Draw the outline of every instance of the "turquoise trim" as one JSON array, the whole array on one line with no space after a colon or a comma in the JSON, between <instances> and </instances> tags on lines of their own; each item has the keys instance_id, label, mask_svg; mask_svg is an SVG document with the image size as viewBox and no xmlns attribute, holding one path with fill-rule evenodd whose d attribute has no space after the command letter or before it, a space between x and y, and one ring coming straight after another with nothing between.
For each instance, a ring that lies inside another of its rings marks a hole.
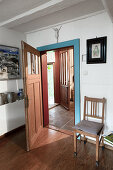
<instances>
[{"instance_id":1,"label":"turquoise trim","mask_svg":"<svg viewBox=\"0 0 113 170\"><path fill-rule=\"evenodd\" d=\"M80 121L80 41L79 39L75 39L73 40L67 41L59 43L49 45L38 47L37 46L37 50L42 51L46 51L56 49L65 47L74 46L74 74L75 90L75 124L79 123Z\"/></svg>"}]
</instances>

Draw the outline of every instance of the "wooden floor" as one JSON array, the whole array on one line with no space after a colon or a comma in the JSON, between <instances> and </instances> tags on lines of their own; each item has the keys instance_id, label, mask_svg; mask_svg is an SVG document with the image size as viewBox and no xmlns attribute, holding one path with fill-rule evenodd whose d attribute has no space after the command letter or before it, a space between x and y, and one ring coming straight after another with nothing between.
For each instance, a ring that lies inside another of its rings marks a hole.
<instances>
[{"instance_id":1,"label":"wooden floor","mask_svg":"<svg viewBox=\"0 0 113 170\"><path fill-rule=\"evenodd\" d=\"M34 151L26 152L25 149L25 133L24 129L10 135L0 140L0 170L112 170L113 168L113 151L112 151L105 149L103 152L101 148L100 149L100 163L98 168L96 167L95 162L95 145L88 143L85 146L82 141L78 141L78 156L75 158L73 155L73 136L71 136L46 128L44 128L43 132L40 137L39 141L36 142L36 147L38 147L39 148L32 150Z\"/></svg>"},{"instance_id":2,"label":"wooden floor","mask_svg":"<svg viewBox=\"0 0 113 170\"><path fill-rule=\"evenodd\" d=\"M74 129L72 128L74 125L74 102L71 102L71 106L69 111L65 109L65 108L60 105L55 107L50 110L49 111L49 125L55 126L57 128L71 131Z\"/></svg>"}]
</instances>

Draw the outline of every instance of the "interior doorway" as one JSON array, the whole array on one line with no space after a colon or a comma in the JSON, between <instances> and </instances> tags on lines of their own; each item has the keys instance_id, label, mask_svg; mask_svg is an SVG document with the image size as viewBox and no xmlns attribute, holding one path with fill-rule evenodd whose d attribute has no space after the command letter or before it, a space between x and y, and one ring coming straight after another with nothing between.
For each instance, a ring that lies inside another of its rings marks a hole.
<instances>
[{"instance_id":1,"label":"interior doorway","mask_svg":"<svg viewBox=\"0 0 113 170\"><path fill-rule=\"evenodd\" d=\"M31 46L28 44L22 41L22 50L23 70L23 78L25 106L25 113L26 129L26 133L27 151L37 148L37 142L44 129L43 126L47 126L49 124L48 103L48 97L47 78L47 56L46 52L53 49L65 48L66 47L73 46L74 48L74 74L75 86L74 84L75 92L75 117L74 119L76 124L79 121L80 117L80 79L79 72L80 74L79 63L79 39L75 39L77 40L73 40L55 44L41 47L36 49ZM57 90L54 90L54 97L55 101L59 100L59 96L60 88L59 90L60 85L58 86L56 82L60 79L56 76L61 74L54 74L54 88L57 88ZM59 67L62 65L57 62L54 63L58 64L54 67L53 68L54 71L54 68L58 70L56 71L59 72ZM69 87L66 79L66 83L65 86ZM58 52L54 51L56 52L55 57L58 56Z\"/></svg>"},{"instance_id":2,"label":"interior doorway","mask_svg":"<svg viewBox=\"0 0 113 170\"><path fill-rule=\"evenodd\" d=\"M67 41L66 41L53 44L41 46L42 47L37 47L37 50L39 50L41 54L41 58L42 76L42 87L43 104L43 108L44 126L48 126L49 125L49 121L48 104L48 95L47 78L47 57L46 52L54 49L55 50L68 47L73 47L74 51L74 86L75 110L75 120L74 118L75 124L76 124L80 122L80 39L75 39Z\"/></svg>"},{"instance_id":3,"label":"interior doorway","mask_svg":"<svg viewBox=\"0 0 113 170\"><path fill-rule=\"evenodd\" d=\"M48 86L48 102L49 122L49 126L54 127L59 129L68 130L72 131L72 127L74 126L74 117L75 113L74 104L74 60L73 47L69 47L67 48L60 49L53 51L48 51L47 54L47 66Z\"/></svg>"},{"instance_id":4,"label":"interior doorway","mask_svg":"<svg viewBox=\"0 0 113 170\"><path fill-rule=\"evenodd\" d=\"M51 109L58 105L58 103L56 103L55 96L55 89L56 91L55 86L55 79L54 81L55 74L54 76L55 72L54 68L55 66L54 67L55 63L55 51L48 51L47 54L47 70L48 84L48 108Z\"/></svg>"}]
</instances>

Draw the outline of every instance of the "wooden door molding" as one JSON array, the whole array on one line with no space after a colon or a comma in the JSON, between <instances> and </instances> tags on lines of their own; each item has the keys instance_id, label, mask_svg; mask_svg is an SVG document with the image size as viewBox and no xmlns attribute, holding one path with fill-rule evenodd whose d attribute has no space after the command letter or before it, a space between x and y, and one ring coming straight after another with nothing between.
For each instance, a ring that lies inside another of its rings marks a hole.
<instances>
[{"instance_id":1,"label":"wooden door molding","mask_svg":"<svg viewBox=\"0 0 113 170\"><path fill-rule=\"evenodd\" d=\"M60 51L62 48L66 48L64 47L68 48L72 47L74 50L74 82L75 98L75 124L79 123L80 121L80 112L81 114L80 109L80 39L74 39L72 40L66 41L53 44L43 46L39 47L37 47L38 50L42 52L44 51L57 50L59 49Z\"/></svg>"},{"instance_id":2,"label":"wooden door molding","mask_svg":"<svg viewBox=\"0 0 113 170\"><path fill-rule=\"evenodd\" d=\"M41 73L41 67L40 52L26 43L22 41L22 48L23 72L23 82L25 98L25 112L26 130L26 135L27 147L27 151L31 150L34 148L34 144L38 138L39 135L43 127L43 121L42 102L42 92Z\"/></svg>"},{"instance_id":3,"label":"wooden door molding","mask_svg":"<svg viewBox=\"0 0 113 170\"><path fill-rule=\"evenodd\" d=\"M43 53L41 56L42 70L42 83L43 97L43 104L44 118L44 126L47 126L49 123L49 117L48 102L48 86L47 71L47 57L46 53Z\"/></svg>"}]
</instances>

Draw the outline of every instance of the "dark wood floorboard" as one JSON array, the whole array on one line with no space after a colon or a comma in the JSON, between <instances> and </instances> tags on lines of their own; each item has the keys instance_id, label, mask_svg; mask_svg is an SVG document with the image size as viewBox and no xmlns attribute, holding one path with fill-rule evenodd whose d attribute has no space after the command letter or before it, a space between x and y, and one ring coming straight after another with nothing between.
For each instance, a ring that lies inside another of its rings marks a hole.
<instances>
[{"instance_id":1,"label":"dark wood floorboard","mask_svg":"<svg viewBox=\"0 0 113 170\"><path fill-rule=\"evenodd\" d=\"M25 148L26 144L25 143L25 131L21 130L16 133L11 134L3 139L0 140L0 170L112 170L113 168L113 151L112 151L105 149L103 152L101 148L100 149L100 153L99 157L100 163L98 168L96 167L95 162L95 145L87 142L85 146L83 142L78 141L78 154L76 158L74 157L73 152L73 136L71 136L46 128L44 128L42 133L39 138L39 139L36 143L36 147L39 147L38 148L26 153Z\"/></svg>"}]
</instances>

